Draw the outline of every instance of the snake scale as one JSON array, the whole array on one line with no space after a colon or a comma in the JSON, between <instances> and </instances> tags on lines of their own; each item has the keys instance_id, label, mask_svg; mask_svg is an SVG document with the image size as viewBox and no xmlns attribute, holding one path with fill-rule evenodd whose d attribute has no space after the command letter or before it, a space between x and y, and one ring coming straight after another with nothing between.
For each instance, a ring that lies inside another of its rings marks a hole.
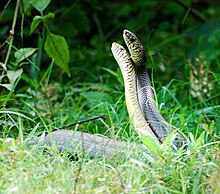
<instances>
[{"instance_id":1,"label":"snake scale","mask_svg":"<svg viewBox=\"0 0 220 194\"><path fill-rule=\"evenodd\" d=\"M146 120L149 124L152 130L157 137L161 142L164 140L167 135L167 130L169 129L169 125L161 115L158 110L156 106L156 104L154 100L154 94L153 90L149 76L145 67L146 59L146 54L145 52L142 44L136 36L135 34L127 30L124 30L123 35L124 40L126 44L131 55L131 59L136 68L137 82L137 93L139 101L140 107L144 115Z\"/></svg>"},{"instance_id":2,"label":"snake scale","mask_svg":"<svg viewBox=\"0 0 220 194\"><path fill-rule=\"evenodd\" d=\"M115 42L112 43L111 49L112 53L120 68L123 76L126 102L128 113L135 130L140 136L144 135L155 140L159 143L163 142L169 132L173 130L173 129L160 114L156 106L154 99L154 94L148 74L145 67L146 59L146 55L142 44L135 34L127 30L123 30L123 38L129 51L130 56L124 47ZM111 158L117 156L124 158L127 156L134 156L137 152L134 150L146 150L140 145L131 145L125 142L113 140L108 138L77 131L67 130L57 130L43 136L43 143L50 146L54 144L57 146L60 151L67 151L71 153L78 154L86 152L91 157L104 157ZM178 141L184 142L182 137L178 133Z\"/></svg>"},{"instance_id":3,"label":"snake scale","mask_svg":"<svg viewBox=\"0 0 220 194\"><path fill-rule=\"evenodd\" d=\"M137 93L137 88L136 81L137 77L136 75L135 68L129 55L124 47L114 42L111 48L113 55L118 63L122 73L124 79L124 83L125 93L126 103L129 115L135 129L139 134L143 134L156 140L157 138L146 121L142 112L140 108Z\"/></svg>"}]
</instances>

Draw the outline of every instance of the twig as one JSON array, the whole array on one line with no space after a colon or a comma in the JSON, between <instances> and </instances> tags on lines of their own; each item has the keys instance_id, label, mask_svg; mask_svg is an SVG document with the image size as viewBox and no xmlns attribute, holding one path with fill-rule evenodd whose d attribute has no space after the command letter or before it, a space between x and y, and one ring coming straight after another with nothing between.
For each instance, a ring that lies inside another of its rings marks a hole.
<instances>
[{"instance_id":1,"label":"twig","mask_svg":"<svg viewBox=\"0 0 220 194\"><path fill-rule=\"evenodd\" d=\"M94 120L101 118L104 119L105 115L98 115L100 116L95 116L91 118L79 121L69 124L56 128L51 131L55 131L61 129L70 127L75 125L80 124Z\"/></svg>"},{"instance_id":2,"label":"twig","mask_svg":"<svg viewBox=\"0 0 220 194\"><path fill-rule=\"evenodd\" d=\"M188 6L183 2L179 0L176 0L174 1L186 10L188 11L189 10L192 15L202 22L206 22L206 19L200 14L199 13L199 12L192 8L191 8Z\"/></svg>"}]
</instances>

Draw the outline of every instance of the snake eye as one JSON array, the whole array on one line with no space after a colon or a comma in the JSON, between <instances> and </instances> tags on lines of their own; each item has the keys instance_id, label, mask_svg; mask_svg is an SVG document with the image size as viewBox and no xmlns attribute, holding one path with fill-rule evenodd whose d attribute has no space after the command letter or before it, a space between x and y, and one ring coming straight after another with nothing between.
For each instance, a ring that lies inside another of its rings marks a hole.
<instances>
[{"instance_id":1,"label":"snake eye","mask_svg":"<svg viewBox=\"0 0 220 194\"><path fill-rule=\"evenodd\" d=\"M125 50L121 47L118 49L121 51Z\"/></svg>"},{"instance_id":2,"label":"snake eye","mask_svg":"<svg viewBox=\"0 0 220 194\"><path fill-rule=\"evenodd\" d=\"M134 42L135 40L136 42L136 38L133 36L131 36L130 39L130 41Z\"/></svg>"}]
</instances>

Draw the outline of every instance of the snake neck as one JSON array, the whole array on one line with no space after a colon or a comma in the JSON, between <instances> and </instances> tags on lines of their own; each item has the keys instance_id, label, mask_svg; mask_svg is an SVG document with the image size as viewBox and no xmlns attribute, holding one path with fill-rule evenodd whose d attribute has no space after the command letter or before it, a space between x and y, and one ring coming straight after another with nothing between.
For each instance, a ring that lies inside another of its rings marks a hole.
<instances>
[{"instance_id":1,"label":"snake neck","mask_svg":"<svg viewBox=\"0 0 220 194\"><path fill-rule=\"evenodd\" d=\"M142 66L136 66L137 79L138 97L140 105L140 107L145 118L148 123L149 123L150 127L157 137L162 141L166 138L168 131L167 133L168 128L168 124L158 111L154 98L153 88L152 88L149 76L144 65L140 65Z\"/></svg>"},{"instance_id":2,"label":"snake neck","mask_svg":"<svg viewBox=\"0 0 220 194\"><path fill-rule=\"evenodd\" d=\"M151 129L145 119L140 107L137 95L137 88L136 79L137 81L136 71L130 60L129 62L128 62L130 65L131 66L127 65L120 66L122 74L123 74L125 91L125 95L127 108L131 121L136 131L140 134L146 135L151 137L158 141L158 138Z\"/></svg>"},{"instance_id":3,"label":"snake neck","mask_svg":"<svg viewBox=\"0 0 220 194\"><path fill-rule=\"evenodd\" d=\"M140 104L140 108L147 122L148 122L151 129L160 141L161 142L163 142L169 133L173 131L175 129L168 123L167 123L158 110L154 99L154 94L150 79L144 64L142 65L136 66L137 81L138 95L138 99ZM185 143L185 139L181 134L177 133L176 139L174 140L174 144L178 147L179 147Z\"/></svg>"}]
</instances>

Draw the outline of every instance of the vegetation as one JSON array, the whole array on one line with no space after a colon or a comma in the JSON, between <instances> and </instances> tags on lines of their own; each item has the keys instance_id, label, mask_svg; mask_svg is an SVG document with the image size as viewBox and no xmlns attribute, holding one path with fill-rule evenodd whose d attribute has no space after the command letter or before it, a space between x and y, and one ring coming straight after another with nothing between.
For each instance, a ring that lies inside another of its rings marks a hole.
<instances>
[{"instance_id":1,"label":"vegetation","mask_svg":"<svg viewBox=\"0 0 220 194\"><path fill-rule=\"evenodd\" d=\"M22 0L12 1L1 1L0 20L0 132L0 193L165 193L220 193L220 153L219 149L220 133L220 97L220 54L219 50L220 42L220 11L219 3L215 1L171 0L164 1L154 0L130 2L124 1L117 1L105 2L97 0L87 1L54 1ZM152 81L155 88L158 107L167 121L175 126L187 136L189 145L187 151L182 150L174 151L167 146L156 147L143 140L150 150L151 154L144 153L139 160L131 159L119 162L86 158L70 161L67 154L62 155L55 149L51 148L46 153L37 147L28 145L28 139L34 135L77 121L104 114L105 118L75 126L71 129L97 134L102 134L111 138L134 142L141 142L130 125L125 103L123 88L123 79L119 69L110 52L110 45L114 40L123 45L122 38L122 32L124 28L136 33L143 43L148 54L147 68L151 75Z\"/></svg>"}]
</instances>

